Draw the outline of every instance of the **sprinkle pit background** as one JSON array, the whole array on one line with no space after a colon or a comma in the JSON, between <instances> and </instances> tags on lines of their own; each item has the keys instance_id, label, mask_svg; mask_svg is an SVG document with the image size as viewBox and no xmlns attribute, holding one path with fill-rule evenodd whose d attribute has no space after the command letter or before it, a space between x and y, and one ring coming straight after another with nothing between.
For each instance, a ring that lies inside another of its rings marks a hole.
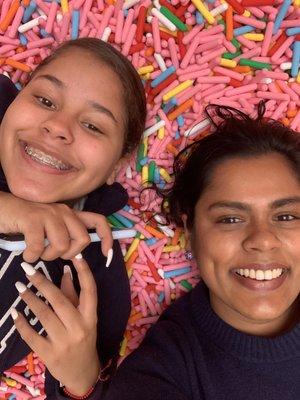
<instances>
[{"instance_id":1,"label":"sprinkle pit background","mask_svg":"<svg viewBox=\"0 0 300 400\"><path fill-rule=\"evenodd\" d=\"M136 238L122 240L121 244L131 285L132 311L119 355L125 356L138 346L145 333L167 306L197 283L199 276L196 266L184 257L185 240L182 231L174 226L166 226L160 214L160 200L152 190L141 191L150 181L167 188L172 181L172 164L174 156L191 141L209 133L211 128L203 112L205 105L212 103L236 107L251 115L255 115L258 101L266 99L267 117L279 120L300 133L300 0L158 0L44 0L0 0L0 72L9 76L19 89L25 84L31 71L63 40L89 36L108 41L130 59L143 80L147 96L148 115L144 139L130 165L120 171L118 179L128 191L131 199L126 207L109 218L113 227L137 229ZM43 364L33 353L6 372L0 382L0 398L19 399L44 399L43 384Z\"/></svg>"}]
</instances>

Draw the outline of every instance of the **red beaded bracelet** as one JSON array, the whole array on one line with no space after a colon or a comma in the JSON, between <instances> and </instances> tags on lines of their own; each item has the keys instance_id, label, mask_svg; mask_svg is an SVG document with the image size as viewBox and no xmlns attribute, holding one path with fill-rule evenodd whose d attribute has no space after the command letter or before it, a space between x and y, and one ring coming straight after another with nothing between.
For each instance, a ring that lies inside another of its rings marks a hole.
<instances>
[{"instance_id":1,"label":"red beaded bracelet","mask_svg":"<svg viewBox=\"0 0 300 400\"><path fill-rule=\"evenodd\" d=\"M110 360L108 364L107 364L105 368L101 369L100 373L94 385L90 388L88 390L84 395L80 396L75 395L70 392L64 386L62 389L65 395L67 395L70 399L79 400L83 400L88 398L93 392L98 382L103 382L107 381L110 377L110 375L105 373L106 370L111 366L112 360Z\"/></svg>"}]
</instances>

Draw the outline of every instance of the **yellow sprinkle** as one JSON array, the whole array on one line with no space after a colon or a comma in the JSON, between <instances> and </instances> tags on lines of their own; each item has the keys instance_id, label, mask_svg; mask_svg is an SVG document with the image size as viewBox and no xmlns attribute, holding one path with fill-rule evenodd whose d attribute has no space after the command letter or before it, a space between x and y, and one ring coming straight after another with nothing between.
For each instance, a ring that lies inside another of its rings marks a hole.
<instances>
[{"instance_id":1,"label":"yellow sprinkle","mask_svg":"<svg viewBox=\"0 0 300 400\"><path fill-rule=\"evenodd\" d=\"M146 66L142 67L137 70L140 75L142 75L150 73L154 71L154 67L151 65Z\"/></svg>"},{"instance_id":2,"label":"yellow sprinkle","mask_svg":"<svg viewBox=\"0 0 300 400\"><path fill-rule=\"evenodd\" d=\"M160 26L159 28L161 31L165 32L174 37L177 37L177 32L170 31L170 30L164 27Z\"/></svg>"},{"instance_id":3,"label":"yellow sprinkle","mask_svg":"<svg viewBox=\"0 0 300 400\"><path fill-rule=\"evenodd\" d=\"M142 178L142 184L145 188L148 184L149 177L148 170L148 166L146 165L145 164L142 168L142 174L141 172Z\"/></svg>"},{"instance_id":4,"label":"yellow sprinkle","mask_svg":"<svg viewBox=\"0 0 300 400\"><path fill-rule=\"evenodd\" d=\"M167 183L169 183L173 180L172 179L168 173L164 168L160 168L159 171L160 174Z\"/></svg>"},{"instance_id":5,"label":"yellow sprinkle","mask_svg":"<svg viewBox=\"0 0 300 400\"><path fill-rule=\"evenodd\" d=\"M14 380L10 378L2 377L1 380L5 382L8 386L13 387L15 387L17 385L17 381Z\"/></svg>"},{"instance_id":6,"label":"yellow sprinkle","mask_svg":"<svg viewBox=\"0 0 300 400\"><path fill-rule=\"evenodd\" d=\"M158 139L161 140L164 138L165 134L165 129L166 128L162 127L158 130Z\"/></svg>"},{"instance_id":7,"label":"yellow sprinkle","mask_svg":"<svg viewBox=\"0 0 300 400\"><path fill-rule=\"evenodd\" d=\"M137 248L139 244L140 239L139 238L135 238L132 242L124 257L124 260L126 263L132 254Z\"/></svg>"},{"instance_id":8,"label":"yellow sprinkle","mask_svg":"<svg viewBox=\"0 0 300 400\"><path fill-rule=\"evenodd\" d=\"M129 268L127 271L128 280L129 279L130 279L133 273L133 268Z\"/></svg>"},{"instance_id":9,"label":"yellow sprinkle","mask_svg":"<svg viewBox=\"0 0 300 400\"><path fill-rule=\"evenodd\" d=\"M184 234L183 233L180 237L179 242L180 248L183 249L186 247L186 239Z\"/></svg>"},{"instance_id":10,"label":"yellow sprinkle","mask_svg":"<svg viewBox=\"0 0 300 400\"><path fill-rule=\"evenodd\" d=\"M168 245L170 246L166 246L163 248L163 252L168 252L179 251L181 249L179 245Z\"/></svg>"},{"instance_id":11,"label":"yellow sprinkle","mask_svg":"<svg viewBox=\"0 0 300 400\"><path fill-rule=\"evenodd\" d=\"M300 7L300 0L294 0L294 6L296 7Z\"/></svg>"},{"instance_id":12,"label":"yellow sprinkle","mask_svg":"<svg viewBox=\"0 0 300 400\"><path fill-rule=\"evenodd\" d=\"M247 33L242 36L249 40L256 41L263 41L264 39L264 34L256 33Z\"/></svg>"},{"instance_id":13,"label":"yellow sprinkle","mask_svg":"<svg viewBox=\"0 0 300 400\"><path fill-rule=\"evenodd\" d=\"M150 73L146 73L146 74L140 76L142 80L144 80L145 81L150 79L151 78L151 74Z\"/></svg>"},{"instance_id":14,"label":"yellow sprinkle","mask_svg":"<svg viewBox=\"0 0 300 400\"><path fill-rule=\"evenodd\" d=\"M245 17L249 18L251 16L251 12L249 10L245 10L245 11L242 15Z\"/></svg>"},{"instance_id":15,"label":"yellow sprinkle","mask_svg":"<svg viewBox=\"0 0 300 400\"><path fill-rule=\"evenodd\" d=\"M146 157L148 152L148 137L147 137L143 139L144 149L143 156Z\"/></svg>"},{"instance_id":16,"label":"yellow sprinkle","mask_svg":"<svg viewBox=\"0 0 300 400\"><path fill-rule=\"evenodd\" d=\"M223 58L221 58L220 61L220 66L228 68L235 68L237 66L237 62L236 61Z\"/></svg>"},{"instance_id":17,"label":"yellow sprinkle","mask_svg":"<svg viewBox=\"0 0 300 400\"><path fill-rule=\"evenodd\" d=\"M68 0L61 0L61 5L62 11L63 13L67 13L69 11Z\"/></svg>"},{"instance_id":18,"label":"yellow sprinkle","mask_svg":"<svg viewBox=\"0 0 300 400\"><path fill-rule=\"evenodd\" d=\"M163 97L163 101L167 101L171 98L175 96L179 93L193 85L194 80L186 80L177 86L173 89L166 93Z\"/></svg>"},{"instance_id":19,"label":"yellow sprinkle","mask_svg":"<svg viewBox=\"0 0 300 400\"><path fill-rule=\"evenodd\" d=\"M299 71L297 78L296 77L296 82L300 84L300 73ZM300 7L300 4L299 5Z\"/></svg>"},{"instance_id":20,"label":"yellow sprinkle","mask_svg":"<svg viewBox=\"0 0 300 400\"><path fill-rule=\"evenodd\" d=\"M120 356L124 356L126 351L127 343L127 339L125 336L124 338L121 345L119 353Z\"/></svg>"},{"instance_id":21,"label":"yellow sprinkle","mask_svg":"<svg viewBox=\"0 0 300 400\"><path fill-rule=\"evenodd\" d=\"M192 2L194 5L199 11L207 21L208 22L211 24L213 24L215 20L215 19L209 11L202 2L201 0L192 0Z\"/></svg>"}]
</instances>

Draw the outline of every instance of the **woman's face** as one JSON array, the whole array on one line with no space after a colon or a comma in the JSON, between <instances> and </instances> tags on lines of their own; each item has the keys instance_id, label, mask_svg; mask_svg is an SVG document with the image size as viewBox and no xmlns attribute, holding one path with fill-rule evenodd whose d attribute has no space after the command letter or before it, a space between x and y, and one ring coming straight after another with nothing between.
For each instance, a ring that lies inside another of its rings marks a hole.
<instances>
[{"instance_id":1,"label":"woman's face","mask_svg":"<svg viewBox=\"0 0 300 400\"><path fill-rule=\"evenodd\" d=\"M209 289L211 304L216 313L227 322L238 329L253 334L273 334L276 329L280 331L290 322L293 305L299 294L300 288L300 185L296 176L283 156L275 153L255 158L238 158L225 161L215 168L210 185L206 189L196 205L194 226L191 235L191 243L200 271L201 276Z\"/></svg>"},{"instance_id":2,"label":"woman's face","mask_svg":"<svg viewBox=\"0 0 300 400\"><path fill-rule=\"evenodd\" d=\"M121 83L115 73L88 52L77 49L71 49L36 73L30 82L20 93L8 109L1 124L0 133L1 164L11 191L14 195L28 200L46 203L76 199L90 192L108 180L112 174L121 155L124 141L124 115Z\"/></svg>"}]
</instances>

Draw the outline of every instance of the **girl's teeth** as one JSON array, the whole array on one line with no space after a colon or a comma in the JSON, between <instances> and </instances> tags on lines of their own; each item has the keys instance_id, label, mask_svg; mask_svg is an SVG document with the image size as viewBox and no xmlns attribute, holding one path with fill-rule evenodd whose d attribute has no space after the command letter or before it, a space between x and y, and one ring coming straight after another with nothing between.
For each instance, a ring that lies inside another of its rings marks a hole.
<instances>
[{"instance_id":1,"label":"girl's teeth","mask_svg":"<svg viewBox=\"0 0 300 400\"><path fill-rule=\"evenodd\" d=\"M247 278L258 280L271 280L277 278L282 274L283 270L282 268L278 268L276 269L268 270L262 271L264 270L244 269L239 269L236 271L238 274Z\"/></svg>"},{"instance_id":2,"label":"girl's teeth","mask_svg":"<svg viewBox=\"0 0 300 400\"><path fill-rule=\"evenodd\" d=\"M69 170L71 167L65 164L61 161L56 159L51 156L46 154L41 151L34 148L33 147L25 146L25 152L34 160L40 163L54 168L60 170Z\"/></svg>"}]
</instances>

